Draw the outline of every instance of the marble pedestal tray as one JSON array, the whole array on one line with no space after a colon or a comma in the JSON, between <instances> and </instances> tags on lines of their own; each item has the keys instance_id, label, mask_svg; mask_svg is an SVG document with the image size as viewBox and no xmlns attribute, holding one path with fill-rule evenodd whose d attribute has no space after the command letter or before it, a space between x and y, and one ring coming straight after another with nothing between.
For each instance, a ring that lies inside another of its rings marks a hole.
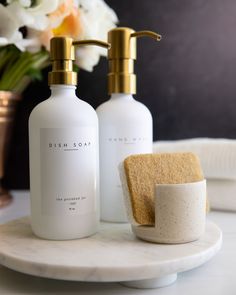
<instances>
[{"instance_id":1,"label":"marble pedestal tray","mask_svg":"<svg viewBox=\"0 0 236 295\"><path fill-rule=\"evenodd\" d=\"M121 224L101 223L99 233L91 237L85 239L66 241L50 241L39 239L32 234L28 218L22 218L0 226L0 264L10 268L24 273L42 277L66 280L93 282L121 282L127 286L141 288L154 288L164 286L174 282L177 277L177 273L185 271L196 267L204 263L214 256L221 246L222 236L220 229L213 223L207 221L206 231L203 237L197 241L185 244L173 245L154 244L142 241L136 238L131 231L130 225L126 224Z\"/></svg>"}]
</instances>

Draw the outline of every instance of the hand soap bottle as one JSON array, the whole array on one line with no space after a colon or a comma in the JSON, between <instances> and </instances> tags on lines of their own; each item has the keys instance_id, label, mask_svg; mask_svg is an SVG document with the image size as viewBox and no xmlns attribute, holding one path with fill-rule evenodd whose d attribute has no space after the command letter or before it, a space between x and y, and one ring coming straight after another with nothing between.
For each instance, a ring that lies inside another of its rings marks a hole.
<instances>
[{"instance_id":1,"label":"hand soap bottle","mask_svg":"<svg viewBox=\"0 0 236 295\"><path fill-rule=\"evenodd\" d=\"M96 111L99 119L100 164L100 185L101 207L101 219L105 221L118 222L127 222L126 212L123 201L123 195L119 176L118 167L119 163L132 154L152 153L153 135L152 117L150 112L145 105L135 100L132 95L136 93L136 77L133 71L134 65L134 61L136 58L136 37L147 36L159 41L162 37L154 32L146 31L136 32L130 28L125 28L119 27L108 32L108 42L112 45L108 52L109 67L108 82L108 91L111 96L109 100L98 107Z\"/></svg>"},{"instance_id":2,"label":"hand soap bottle","mask_svg":"<svg viewBox=\"0 0 236 295\"><path fill-rule=\"evenodd\" d=\"M56 37L51 40L51 50L52 70L49 74L49 83L51 90L51 97L38 105L33 110L29 119L30 176L31 214L31 224L33 232L38 236L45 239L62 240L81 238L94 234L97 230L99 218L99 178L98 155L98 122L95 110L87 103L78 98L75 93L77 81L77 73L73 71L74 45L97 45L108 47L107 43L94 40L82 41L75 41L67 37Z\"/></svg>"}]
</instances>

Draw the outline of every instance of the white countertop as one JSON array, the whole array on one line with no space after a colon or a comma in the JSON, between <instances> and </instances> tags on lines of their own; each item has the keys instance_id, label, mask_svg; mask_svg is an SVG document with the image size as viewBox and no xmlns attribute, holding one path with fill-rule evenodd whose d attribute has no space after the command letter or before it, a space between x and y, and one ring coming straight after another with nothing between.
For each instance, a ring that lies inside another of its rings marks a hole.
<instances>
[{"instance_id":1,"label":"white countertop","mask_svg":"<svg viewBox=\"0 0 236 295\"><path fill-rule=\"evenodd\" d=\"M49 279L40 278L22 274L0 266L0 294L63 294L100 294L104 295L109 294L115 295L122 294L152 294L163 295L186 294L197 295L202 294L213 295L236 295L236 279L235 275L236 271L236 213L220 212L210 212L208 218L217 224L223 230L223 246L219 253L210 261L204 265L196 269L178 275L178 279L176 283L170 286L161 289L145 290L130 289L115 283L85 283L61 281ZM0 210L0 224L29 214L29 192L21 192L17 191L13 192L14 200L10 206Z\"/></svg>"}]
</instances>

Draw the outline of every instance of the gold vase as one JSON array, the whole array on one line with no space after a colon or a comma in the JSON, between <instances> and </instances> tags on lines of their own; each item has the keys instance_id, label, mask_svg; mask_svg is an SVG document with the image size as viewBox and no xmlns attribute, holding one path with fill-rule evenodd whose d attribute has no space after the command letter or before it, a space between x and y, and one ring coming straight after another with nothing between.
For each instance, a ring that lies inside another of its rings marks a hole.
<instances>
[{"instance_id":1,"label":"gold vase","mask_svg":"<svg viewBox=\"0 0 236 295\"><path fill-rule=\"evenodd\" d=\"M10 91L0 91L0 208L5 206L10 203L12 199L11 195L6 188L4 188L2 184L2 180L4 176L6 160L7 158L12 128L14 120L16 108L20 97L19 95Z\"/></svg>"}]
</instances>

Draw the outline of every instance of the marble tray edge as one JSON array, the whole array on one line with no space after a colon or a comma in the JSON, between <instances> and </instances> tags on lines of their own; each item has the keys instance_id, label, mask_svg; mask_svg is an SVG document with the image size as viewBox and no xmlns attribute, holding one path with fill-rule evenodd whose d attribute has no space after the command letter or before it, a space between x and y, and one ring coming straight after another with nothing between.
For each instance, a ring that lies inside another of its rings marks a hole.
<instances>
[{"instance_id":1,"label":"marble tray edge","mask_svg":"<svg viewBox=\"0 0 236 295\"><path fill-rule=\"evenodd\" d=\"M85 268L81 267L80 271L77 270L70 278L65 278L64 274L59 274L53 273L53 278L50 273L50 269L46 269L51 265L35 262L31 262L31 266L33 266L33 270L28 271L22 265L22 260L12 255L4 255L4 253L0 253L0 263L4 266L9 268L23 273L40 277L57 279L64 280L74 281L95 282L114 282L121 281L140 280L154 278L160 276L160 270L157 269L157 263L154 265L150 264L146 266L148 269L148 275L142 272L143 266L140 266L140 274L137 277L137 270L139 266L135 266L135 272L136 274L132 276L132 271L134 270L134 266L125 268L130 271L129 277L125 277L119 274L124 267L117 267L116 269L108 267L103 267L104 275L98 279L99 276L94 272L89 271ZM195 254L191 256L192 260L191 262L187 262L184 260L189 260L189 258L182 258L183 264L186 264L180 268L179 266L179 262L175 263L174 259L165 263L164 263L166 270L161 270L161 275L166 275L171 274L177 272L181 272L189 270L197 267L205 263L211 259L220 249L222 244L222 233L219 227L212 222L207 222L214 225L218 231L220 236L216 243L204 251L209 253L202 255L203 252ZM62 266L58 265L56 268L64 268L64 272L73 271L73 267L67 266ZM23 223L27 222L27 218L16 219L17 220L22 220ZM82 272L83 274L84 269L86 274L91 273L83 277ZM24 261L23 264L26 264L26 268L28 263ZM5 224L15 222L11 221ZM171 263L171 267L167 266ZM102 278L106 275L106 279ZM110 275L112 271L112 276ZM204 256L204 258L200 258ZM163 265L163 261L161 264Z\"/></svg>"}]
</instances>

